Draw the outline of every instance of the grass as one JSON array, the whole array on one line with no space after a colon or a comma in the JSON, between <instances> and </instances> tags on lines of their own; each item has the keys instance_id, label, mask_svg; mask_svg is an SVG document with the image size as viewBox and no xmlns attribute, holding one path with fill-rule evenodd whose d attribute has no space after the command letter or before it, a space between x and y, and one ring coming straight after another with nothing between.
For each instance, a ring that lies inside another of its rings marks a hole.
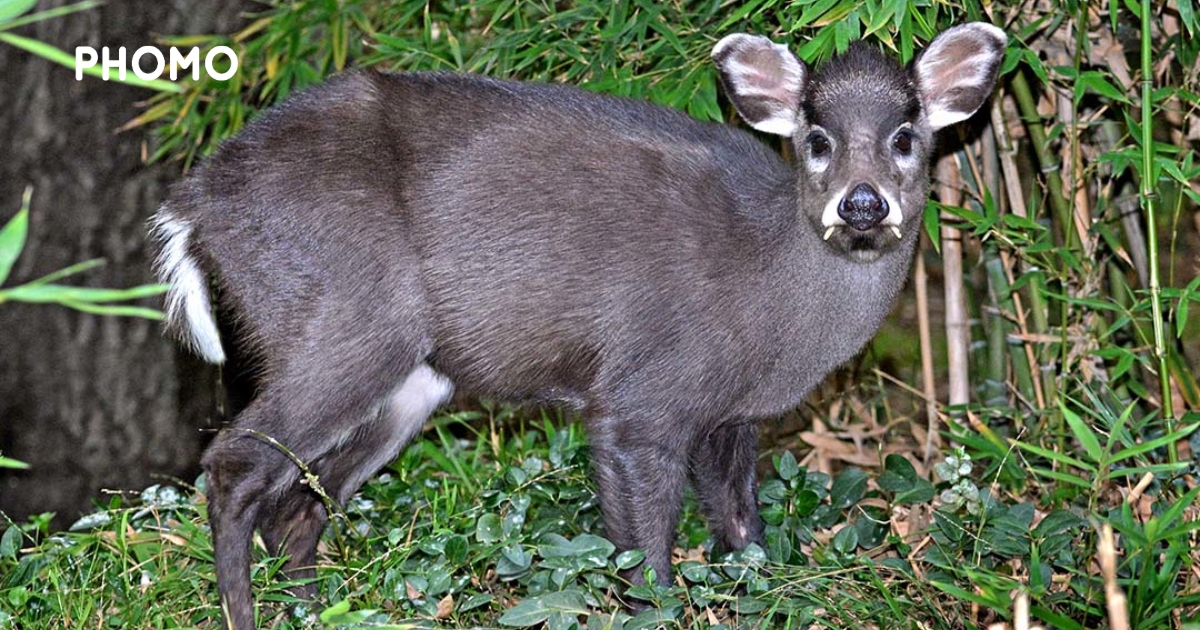
<instances>
[{"instance_id":1,"label":"grass","mask_svg":"<svg viewBox=\"0 0 1200 630\"><path fill-rule=\"evenodd\" d=\"M317 603L294 602L280 573L283 559L268 557L259 545L253 574L262 627L482 628L974 628L1013 622L1018 600L1028 600L1031 620L1047 628L1200 628L1200 555L1196 543L1199 488L1185 478L1162 485L1154 453L1165 441L1130 444L1130 415L1094 412L1079 453L1060 455L1014 440L1006 450L958 448L938 464L935 484L902 454L891 453L872 468L842 467L834 476L801 466L789 450L772 456L759 490L768 543L725 558L710 558L705 525L690 498L678 535L675 574L668 584L636 588L629 594L657 607L631 618L615 600L618 569L641 560L638 551L617 555L603 534L599 509L587 472L586 445L580 426L555 417L504 411L441 414L386 472L370 481L335 520L321 545ZM49 533L45 517L7 526L0 538L0 628L107 627L133 628L216 627L219 617L204 500L195 487L158 485L135 496L116 496L67 532ZM1096 552L1102 524L1117 532L1113 578L1106 584ZM1109 613L1106 587L1124 595L1124 612ZM1179 440L1197 434L1195 418L1181 422ZM1126 614L1128 627L1109 618ZM858 402L879 406L880 396Z\"/></svg>"}]
</instances>

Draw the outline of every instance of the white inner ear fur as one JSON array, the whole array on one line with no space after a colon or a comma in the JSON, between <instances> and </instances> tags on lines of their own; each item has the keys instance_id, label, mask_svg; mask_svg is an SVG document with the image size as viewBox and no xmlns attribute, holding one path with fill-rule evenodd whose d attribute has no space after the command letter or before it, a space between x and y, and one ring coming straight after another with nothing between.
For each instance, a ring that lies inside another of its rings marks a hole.
<instances>
[{"instance_id":1,"label":"white inner ear fur","mask_svg":"<svg viewBox=\"0 0 1200 630\"><path fill-rule=\"evenodd\" d=\"M955 99L948 97L958 88L980 88L989 82L991 73L1000 60L994 58L998 49L1001 57L1008 37L1000 28L984 23L972 23L949 29L933 41L918 60L915 69L923 94L928 122L934 131L962 121L974 114L975 110L965 111L955 108ZM961 55L963 44L973 48L972 55ZM998 43L996 47L989 46L981 40L991 39ZM963 39L978 41L976 45L964 44Z\"/></svg>"},{"instance_id":2,"label":"white inner ear fur","mask_svg":"<svg viewBox=\"0 0 1200 630\"><path fill-rule=\"evenodd\" d=\"M764 37L741 34L733 34L723 38L713 47L712 56L717 58L729 84L728 88L739 98L754 100L769 105L770 115L760 120L746 120L754 128L760 131L786 137L793 136L797 128L796 115L805 70L786 45L773 42ZM740 61L738 49L771 51L779 64L780 76L771 77L757 67ZM728 48L733 48L729 55L724 56Z\"/></svg>"}]
</instances>

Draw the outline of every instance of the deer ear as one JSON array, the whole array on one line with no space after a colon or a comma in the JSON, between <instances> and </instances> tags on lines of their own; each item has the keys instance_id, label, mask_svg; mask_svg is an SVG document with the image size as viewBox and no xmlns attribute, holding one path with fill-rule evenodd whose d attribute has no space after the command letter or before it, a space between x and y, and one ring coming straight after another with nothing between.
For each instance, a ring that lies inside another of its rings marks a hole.
<instances>
[{"instance_id":1,"label":"deer ear","mask_svg":"<svg viewBox=\"0 0 1200 630\"><path fill-rule=\"evenodd\" d=\"M806 71L803 64L784 45L775 43L765 37L734 33L720 40L712 51L712 57L717 67L728 97L743 118L753 127L761 131L787 137L793 135L797 127L797 118Z\"/></svg>"},{"instance_id":2,"label":"deer ear","mask_svg":"<svg viewBox=\"0 0 1200 630\"><path fill-rule=\"evenodd\" d=\"M976 22L950 28L936 37L920 55L912 70L925 110L928 121L934 131L969 118L992 93L1007 41L1007 35L1000 29L990 24Z\"/></svg>"}]
</instances>

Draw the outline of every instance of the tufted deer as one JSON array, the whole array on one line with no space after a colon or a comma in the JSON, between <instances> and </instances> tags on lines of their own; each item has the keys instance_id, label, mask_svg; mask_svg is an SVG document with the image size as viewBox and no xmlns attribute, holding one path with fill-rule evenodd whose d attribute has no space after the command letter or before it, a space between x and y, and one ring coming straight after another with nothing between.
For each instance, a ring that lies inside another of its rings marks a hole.
<instances>
[{"instance_id":1,"label":"tufted deer","mask_svg":"<svg viewBox=\"0 0 1200 630\"><path fill-rule=\"evenodd\" d=\"M455 388L499 400L552 402L582 412L607 533L619 549L641 548L660 579L669 576L671 550L685 483L693 484L718 549L738 549L762 537L755 492L756 420L784 413L871 339L906 280L926 199L934 131L972 116L992 91L1007 37L994 26L974 22L945 31L906 69L862 43L811 72L786 47L753 35L729 35L712 50L728 99L755 130L791 138L796 163L790 164L747 131L696 121L670 109L564 86L510 82L465 75L358 72L338 76L266 112L177 186L153 222L171 329L205 359L220 364L228 346L249 350L261 375L256 396L204 455L220 597L228 626L245 629L255 624L248 570L253 529L260 529L269 549L288 556L291 577L310 576L326 512L289 457L260 437L269 435L305 462L338 502L348 499L370 475L395 457ZM219 335L213 307L233 316L224 342Z\"/></svg>"}]
</instances>

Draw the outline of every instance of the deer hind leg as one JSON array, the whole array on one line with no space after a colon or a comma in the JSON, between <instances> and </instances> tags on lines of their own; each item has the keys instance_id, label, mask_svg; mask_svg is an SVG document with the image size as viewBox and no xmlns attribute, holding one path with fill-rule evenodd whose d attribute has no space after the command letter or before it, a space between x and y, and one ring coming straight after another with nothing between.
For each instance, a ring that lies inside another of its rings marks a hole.
<instances>
[{"instance_id":1,"label":"deer hind leg","mask_svg":"<svg viewBox=\"0 0 1200 630\"><path fill-rule=\"evenodd\" d=\"M449 398L453 389L451 382L422 362L373 407L364 421L329 450L307 465L331 500L341 505L348 500L368 478L392 460L417 435L432 412ZM310 579L315 577L316 545L329 517L322 500L313 488L298 479L279 499L276 510L260 524L264 539L272 553L289 556L284 568L287 578L308 582L293 589L293 594L302 599L313 599L317 589Z\"/></svg>"},{"instance_id":2,"label":"deer hind leg","mask_svg":"<svg viewBox=\"0 0 1200 630\"><path fill-rule=\"evenodd\" d=\"M395 303L378 305L380 312L345 312L346 297L330 301L314 317L322 328L313 330L312 339L296 339L286 363L266 372L257 397L213 443L202 460L208 477L209 512L217 569L217 583L228 628L253 629L254 613L249 570L253 529L260 528L273 552L283 550L293 558L288 568L301 569L314 564L316 543L327 517L313 491L301 483L304 478L297 461L305 463L337 501L348 497L370 473L387 462L418 429L428 414L445 398L450 384L420 361L429 352L429 343L418 336L390 336L395 330L422 330L412 312ZM378 335L319 335L320 330L352 330L360 316L369 317ZM312 576L302 570L295 577Z\"/></svg>"}]
</instances>

